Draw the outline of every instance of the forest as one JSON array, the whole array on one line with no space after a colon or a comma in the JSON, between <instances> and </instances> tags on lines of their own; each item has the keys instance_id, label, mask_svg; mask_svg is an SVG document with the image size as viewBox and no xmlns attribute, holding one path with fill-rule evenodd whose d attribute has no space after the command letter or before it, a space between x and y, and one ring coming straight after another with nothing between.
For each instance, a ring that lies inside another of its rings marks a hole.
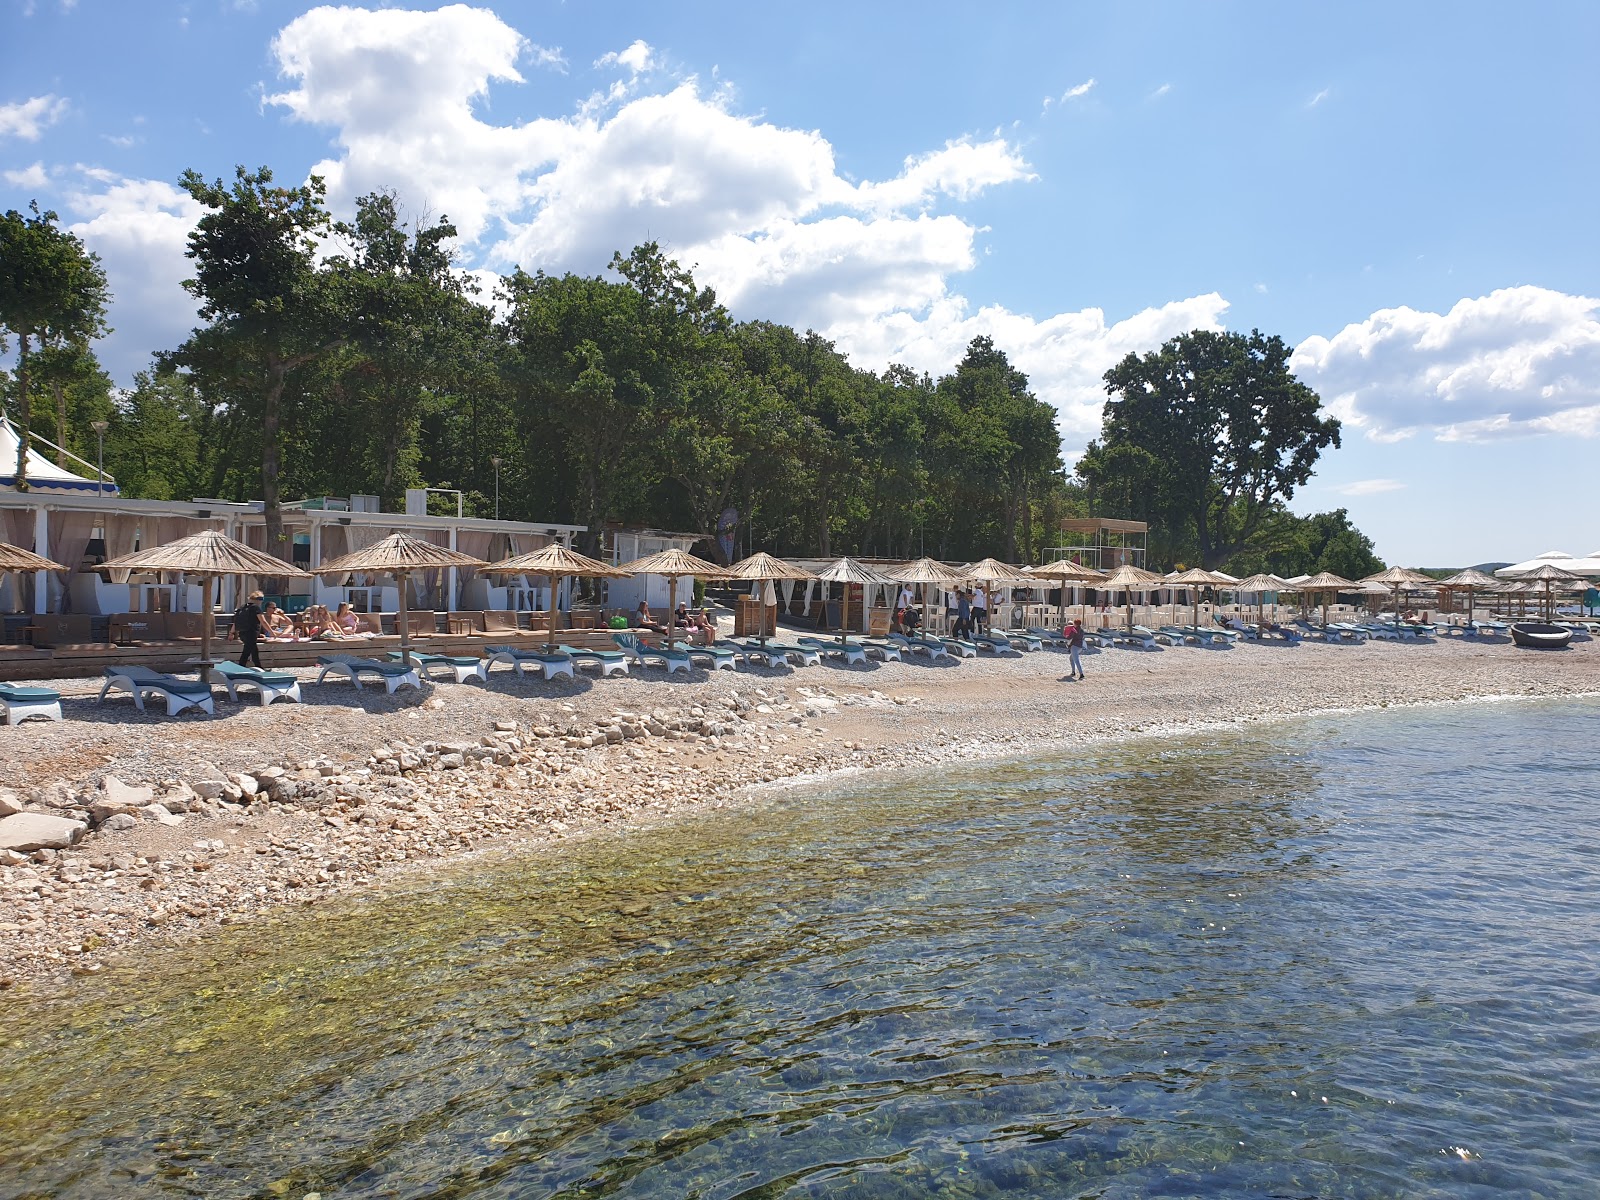
<instances>
[{"instance_id":1,"label":"forest","mask_svg":"<svg viewBox=\"0 0 1600 1200\"><path fill-rule=\"evenodd\" d=\"M271 538L280 504L300 497L375 494L393 511L413 486L461 490L468 514L587 525L589 549L607 522L698 532L719 555L716 534L733 512L736 556L752 548L807 558L845 554L1038 562L1058 543L1061 518L1099 514L1151 521L1151 565L1246 566L1289 574L1328 568L1355 578L1382 567L1343 510L1303 518L1286 507L1324 449L1338 446L1338 424L1290 373L1280 339L1196 331L1108 371L1104 433L1069 473L1054 411L993 341L981 336L938 378L900 366L864 371L820 335L761 320L739 321L655 243L617 253L601 275L508 273L485 295L454 261L449 219L408 222L393 194L365 195L348 222L333 218L320 180L281 187L268 169L239 170L230 182L186 172L181 183L205 210L189 240L190 292L201 322L180 345L159 351L126 389L115 386L94 355L111 297L97 259L49 212L8 212L0 222L0 353L12 354L0 385L9 419L92 462L102 421L104 465L128 497L263 500Z\"/></svg>"}]
</instances>

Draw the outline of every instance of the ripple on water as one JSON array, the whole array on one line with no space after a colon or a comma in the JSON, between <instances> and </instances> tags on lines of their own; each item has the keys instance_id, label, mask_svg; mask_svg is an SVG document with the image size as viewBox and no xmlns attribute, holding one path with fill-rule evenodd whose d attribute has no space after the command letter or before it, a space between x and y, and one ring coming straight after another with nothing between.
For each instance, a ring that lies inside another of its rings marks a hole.
<instances>
[{"instance_id":1,"label":"ripple on water","mask_svg":"<svg viewBox=\"0 0 1600 1200\"><path fill-rule=\"evenodd\" d=\"M0 1196L501 1196L1546 1196L1581 1194L1600 1174L1594 1078L1600 1078L1600 897L1590 702L1377 712L1197 738L1170 739L771 799L761 809L441 876L411 889L264 922L90 982L11 1021L0 1120Z\"/></svg>"}]
</instances>

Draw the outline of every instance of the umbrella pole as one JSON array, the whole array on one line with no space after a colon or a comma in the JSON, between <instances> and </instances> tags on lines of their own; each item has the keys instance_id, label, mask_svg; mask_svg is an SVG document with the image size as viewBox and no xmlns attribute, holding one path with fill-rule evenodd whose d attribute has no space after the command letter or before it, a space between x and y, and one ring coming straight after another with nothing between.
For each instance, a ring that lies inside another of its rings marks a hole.
<instances>
[{"instance_id":1,"label":"umbrella pole","mask_svg":"<svg viewBox=\"0 0 1600 1200\"><path fill-rule=\"evenodd\" d=\"M674 622L676 591L678 576L672 575L668 576L669 584L669 608L668 617L667 650L670 654L673 647L675 626ZM552 596L552 608L554 608L554 600Z\"/></svg>"},{"instance_id":2,"label":"umbrella pole","mask_svg":"<svg viewBox=\"0 0 1600 1200\"><path fill-rule=\"evenodd\" d=\"M408 598L407 593L409 572L402 571L397 573L399 588L398 619L401 642L402 661L408 669L412 666L408 614Z\"/></svg>"},{"instance_id":3,"label":"umbrella pole","mask_svg":"<svg viewBox=\"0 0 1600 1200\"><path fill-rule=\"evenodd\" d=\"M209 575L203 577L202 586L203 591L202 608L202 652L199 667L199 678L204 683L212 666L210 651L212 628L215 620L212 597L212 586L215 576Z\"/></svg>"},{"instance_id":4,"label":"umbrella pole","mask_svg":"<svg viewBox=\"0 0 1600 1200\"><path fill-rule=\"evenodd\" d=\"M551 596L551 606L546 653L554 653L556 644L557 622L557 591L559 583L563 577L550 576Z\"/></svg>"}]
</instances>

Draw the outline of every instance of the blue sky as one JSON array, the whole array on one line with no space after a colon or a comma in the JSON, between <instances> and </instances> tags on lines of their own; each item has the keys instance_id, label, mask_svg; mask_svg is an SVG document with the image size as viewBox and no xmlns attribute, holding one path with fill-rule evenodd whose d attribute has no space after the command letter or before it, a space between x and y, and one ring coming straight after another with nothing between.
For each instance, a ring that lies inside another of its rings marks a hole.
<instances>
[{"instance_id":1,"label":"blue sky","mask_svg":"<svg viewBox=\"0 0 1600 1200\"><path fill-rule=\"evenodd\" d=\"M1274 4L962 5L537 4L333 7L286 3L0 0L0 204L53 206L105 261L117 301L102 359L123 383L193 324L182 251L195 210L175 185L185 167L226 178L236 164L271 166L284 180L325 173L336 210L375 187L393 188L409 213L456 220L464 269L601 272L612 251L655 237L744 316L818 328L866 368L898 361L938 374L951 368L972 336L991 335L1057 407L1069 456L1095 434L1105 368L1191 327L1262 328L1296 346L1295 369L1345 421L1345 440L1293 502L1303 512L1346 506L1388 562L1438 566L1600 549L1590 494L1600 436L1600 296L1593 207L1600 161L1600 8L1591 4Z\"/></svg>"}]
</instances>

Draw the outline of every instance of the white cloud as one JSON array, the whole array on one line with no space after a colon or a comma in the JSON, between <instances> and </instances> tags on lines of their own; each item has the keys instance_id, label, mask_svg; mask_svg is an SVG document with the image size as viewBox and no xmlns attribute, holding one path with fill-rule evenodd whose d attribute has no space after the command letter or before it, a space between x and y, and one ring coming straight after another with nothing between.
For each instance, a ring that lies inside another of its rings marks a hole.
<instances>
[{"instance_id":1,"label":"white cloud","mask_svg":"<svg viewBox=\"0 0 1600 1200\"><path fill-rule=\"evenodd\" d=\"M1442 441L1486 441L1540 434L1600 437L1600 300L1527 285L1461 300L1445 315L1402 307L1382 310L1328 338L1311 337L1297 347L1291 364L1297 375L1320 392L1334 413L1375 440L1390 441L1425 432Z\"/></svg>"},{"instance_id":2,"label":"white cloud","mask_svg":"<svg viewBox=\"0 0 1600 1200\"><path fill-rule=\"evenodd\" d=\"M191 266L185 255L187 238L201 214L200 205L179 188L158 181L115 179L102 190L78 190L69 195L68 206L81 219L68 227L102 260L113 296L108 319L114 332L96 348L103 365L119 383L129 383L134 372L149 367L153 352L175 348L198 322L195 301L180 287ZM106 183L104 172L84 172L89 182Z\"/></svg>"},{"instance_id":3,"label":"white cloud","mask_svg":"<svg viewBox=\"0 0 1600 1200\"><path fill-rule=\"evenodd\" d=\"M1370 479L1334 486L1329 489L1337 494L1352 497L1363 497L1401 490L1407 487L1405 483L1390 479Z\"/></svg>"},{"instance_id":4,"label":"white cloud","mask_svg":"<svg viewBox=\"0 0 1600 1200\"><path fill-rule=\"evenodd\" d=\"M642 74L655 65L655 57L652 47L642 40L636 40L621 52L608 52L595 61L594 66L600 68L619 65L626 68L634 75Z\"/></svg>"},{"instance_id":5,"label":"white cloud","mask_svg":"<svg viewBox=\"0 0 1600 1200\"><path fill-rule=\"evenodd\" d=\"M1331 89L1325 88L1316 93L1309 101L1307 107L1315 107L1320 105L1330 97L1331 93Z\"/></svg>"},{"instance_id":6,"label":"white cloud","mask_svg":"<svg viewBox=\"0 0 1600 1200\"><path fill-rule=\"evenodd\" d=\"M21 169L4 171L2 177L12 186L22 189L40 190L49 185L49 175L41 162L37 161L29 166Z\"/></svg>"},{"instance_id":7,"label":"white cloud","mask_svg":"<svg viewBox=\"0 0 1600 1200\"><path fill-rule=\"evenodd\" d=\"M1161 98L1169 94L1172 89L1172 83L1163 83L1152 92L1150 97L1152 100Z\"/></svg>"},{"instance_id":8,"label":"white cloud","mask_svg":"<svg viewBox=\"0 0 1600 1200\"><path fill-rule=\"evenodd\" d=\"M1070 88L1060 97L1062 102L1072 99L1079 98L1087 94L1095 87L1097 82L1095 78L1091 78L1086 81Z\"/></svg>"},{"instance_id":9,"label":"white cloud","mask_svg":"<svg viewBox=\"0 0 1600 1200\"><path fill-rule=\"evenodd\" d=\"M43 95L16 103L0 105L0 137L14 137L27 141L37 141L45 130L60 120L68 110L70 104L66 99L52 95Z\"/></svg>"}]
</instances>

